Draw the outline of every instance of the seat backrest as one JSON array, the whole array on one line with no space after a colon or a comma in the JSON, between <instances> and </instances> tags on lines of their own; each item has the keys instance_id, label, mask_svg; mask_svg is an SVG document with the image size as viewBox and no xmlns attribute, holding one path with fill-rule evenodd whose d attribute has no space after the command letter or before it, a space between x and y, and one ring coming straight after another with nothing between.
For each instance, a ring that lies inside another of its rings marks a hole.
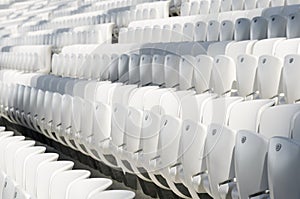
<instances>
[{"instance_id":1,"label":"seat backrest","mask_svg":"<svg viewBox=\"0 0 300 199\"><path fill-rule=\"evenodd\" d=\"M264 55L259 58L257 69L257 73L255 85L255 90L259 91L260 98L271 98L277 95L278 93L279 85L281 76L281 72L283 65L281 59L280 59L276 57L267 55Z\"/></svg>"},{"instance_id":2,"label":"seat backrest","mask_svg":"<svg viewBox=\"0 0 300 199\"><path fill-rule=\"evenodd\" d=\"M52 161L54 162L49 162L45 164L43 164L38 168L37 173L36 181L37 187L37 195L36 193L37 198L41 198L48 199L50 198L50 193L49 189L52 180L55 175L61 172L72 169L74 163L70 161Z\"/></svg>"},{"instance_id":3,"label":"seat backrest","mask_svg":"<svg viewBox=\"0 0 300 199\"><path fill-rule=\"evenodd\" d=\"M150 111L144 111L143 119L142 124L141 139L140 146L142 150L144 160L143 162L144 164L148 164L150 159L156 156L157 149L158 145L159 132L161 127L161 116L157 114Z\"/></svg>"},{"instance_id":4,"label":"seat backrest","mask_svg":"<svg viewBox=\"0 0 300 199\"><path fill-rule=\"evenodd\" d=\"M257 64L258 66L258 60L256 56L254 56L245 54L243 55L238 56L236 64L236 73L238 94L241 96L245 97L250 94L253 93L256 74Z\"/></svg>"},{"instance_id":5,"label":"seat backrest","mask_svg":"<svg viewBox=\"0 0 300 199\"><path fill-rule=\"evenodd\" d=\"M300 19L300 13L295 13L288 16L287 23L287 28L286 26L287 30L287 38L291 39L292 38L296 38L300 37L300 31L297 27L297 25Z\"/></svg>"},{"instance_id":6,"label":"seat backrest","mask_svg":"<svg viewBox=\"0 0 300 199\"><path fill-rule=\"evenodd\" d=\"M103 191L109 187L112 183L113 182L109 179L101 178L87 178L89 179L85 179L79 180L73 183L70 187L68 193L67 192L68 198L66 199L79 199L88 198L94 194L94 193Z\"/></svg>"},{"instance_id":7,"label":"seat backrest","mask_svg":"<svg viewBox=\"0 0 300 199\"><path fill-rule=\"evenodd\" d=\"M155 85L161 85L165 83L164 76L164 63L165 57L161 55L155 54L154 56L153 54L152 69L152 83Z\"/></svg>"},{"instance_id":8,"label":"seat backrest","mask_svg":"<svg viewBox=\"0 0 300 199\"><path fill-rule=\"evenodd\" d=\"M270 17L268 24L268 38L282 37L286 37L286 29L287 21L286 17L278 15L274 15Z\"/></svg>"},{"instance_id":9,"label":"seat backrest","mask_svg":"<svg viewBox=\"0 0 300 199\"><path fill-rule=\"evenodd\" d=\"M195 23L194 36L194 40L197 41L206 41L207 31L207 23L202 21L199 21Z\"/></svg>"},{"instance_id":10,"label":"seat backrest","mask_svg":"<svg viewBox=\"0 0 300 199\"><path fill-rule=\"evenodd\" d=\"M258 131L261 114L265 109L274 105L276 101L269 99L263 99L261 100L253 100L245 101L235 104L234 105L230 111L229 119L228 124L229 128L230 128L236 131L241 130L247 130L251 131L256 132Z\"/></svg>"},{"instance_id":11,"label":"seat backrest","mask_svg":"<svg viewBox=\"0 0 300 199\"><path fill-rule=\"evenodd\" d=\"M252 55L256 56L269 55L275 55L276 48L280 42L284 41L286 39L284 38L271 38L269 39L265 39L255 42L252 49Z\"/></svg>"},{"instance_id":12,"label":"seat backrest","mask_svg":"<svg viewBox=\"0 0 300 199\"><path fill-rule=\"evenodd\" d=\"M292 54L297 54L299 52L299 48L300 40L299 38L294 38L296 39L290 39L284 40L278 43L277 47L276 45L275 53L274 55L282 59L284 59L287 55Z\"/></svg>"},{"instance_id":13,"label":"seat backrest","mask_svg":"<svg viewBox=\"0 0 300 199\"><path fill-rule=\"evenodd\" d=\"M220 10L221 0L211 0L210 2L210 6L209 13L212 13L210 14L215 13L219 13Z\"/></svg>"},{"instance_id":14,"label":"seat backrest","mask_svg":"<svg viewBox=\"0 0 300 199\"><path fill-rule=\"evenodd\" d=\"M264 39L268 38L268 22L266 18L262 17L255 17L251 20L250 33L250 39L253 40L257 40Z\"/></svg>"},{"instance_id":15,"label":"seat backrest","mask_svg":"<svg viewBox=\"0 0 300 199\"><path fill-rule=\"evenodd\" d=\"M158 156L160 156L160 164L159 164L157 169L164 169L167 167L174 165L177 161L179 150L179 144L181 132L181 119L166 115L162 117L161 122L161 127L159 135L157 153Z\"/></svg>"},{"instance_id":16,"label":"seat backrest","mask_svg":"<svg viewBox=\"0 0 300 199\"><path fill-rule=\"evenodd\" d=\"M142 129L143 115L143 111L140 110L132 107L130 107L129 109L128 107L128 112L127 117L125 123L124 142L125 146L123 149L130 153L133 153L139 150L140 144L141 133Z\"/></svg>"},{"instance_id":17,"label":"seat backrest","mask_svg":"<svg viewBox=\"0 0 300 199\"><path fill-rule=\"evenodd\" d=\"M257 8L268 8L270 4L271 1L269 0L257 0L256 5L257 3Z\"/></svg>"},{"instance_id":18,"label":"seat backrest","mask_svg":"<svg viewBox=\"0 0 300 199\"><path fill-rule=\"evenodd\" d=\"M299 182L300 177L299 174L299 168L300 164L298 158L300 154L300 147L299 143L287 138L277 137L273 137L270 141L268 153L268 175L270 194L270 198L280 198L285 197L292 198L296 198L300 197L300 193L297 185Z\"/></svg>"},{"instance_id":19,"label":"seat backrest","mask_svg":"<svg viewBox=\"0 0 300 199\"><path fill-rule=\"evenodd\" d=\"M246 18L240 18L235 21L234 34L234 38L236 41L249 40L250 38L250 31L251 23L250 19Z\"/></svg>"},{"instance_id":20,"label":"seat backrest","mask_svg":"<svg viewBox=\"0 0 300 199\"><path fill-rule=\"evenodd\" d=\"M79 180L85 179L89 177L90 176L90 172L87 170L70 170L66 171L63 171L56 174L52 179L49 187L50 191L50 199L65 198L67 198L68 195L67 194L69 190L71 185L75 182Z\"/></svg>"},{"instance_id":21,"label":"seat backrest","mask_svg":"<svg viewBox=\"0 0 300 199\"><path fill-rule=\"evenodd\" d=\"M188 16L190 13L190 6L191 6L189 2L184 2L181 4L180 11L181 11L180 14L182 16Z\"/></svg>"},{"instance_id":22,"label":"seat backrest","mask_svg":"<svg viewBox=\"0 0 300 199\"><path fill-rule=\"evenodd\" d=\"M172 29L170 25L168 24L164 24L166 25L163 25L161 33L161 37L160 41L163 42L169 42L171 41Z\"/></svg>"},{"instance_id":23,"label":"seat backrest","mask_svg":"<svg viewBox=\"0 0 300 199\"><path fill-rule=\"evenodd\" d=\"M4 157L5 163L6 167L5 165L7 175L8 175L13 179L15 179L15 171L14 166L15 160L15 156L18 151L23 149L24 148L30 147L34 145L35 143L35 141L27 140L29 141L13 142L12 144L8 145L5 151Z\"/></svg>"},{"instance_id":24,"label":"seat backrest","mask_svg":"<svg viewBox=\"0 0 300 199\"><path fill-rule=\"evenodd\" d=\"M268 139L267 139L252 131L242 130L237 133L235 145L235 171L237 182L237 187L240 198L246 198L253 194L260 192L268 189L267 170L267 163L266 156L268 149Z\"/></svg>"},{"instance_id":25,"label":"seat backrest","mask_svg":"<svg viewBox=\"0 0 300 199\"><path fill-rule=\"evenodd\" d=\"M203 110L203 117L201 122L205 125L208 125L212 123L223 125L228 125L228 123L230 116L230 111L233 106L237 103L241 102L244 99L241 97L220 97L222 98L211 99L213 100L208 100Z\"/></svg>"},{"instance_id":26,"label":"seat backrest","mask_svg":"<svg viewBox=\"0 0 300 199\"><path fill-rule=\"evenodd\" d=\"M62 95L58 93L54 93L53 96L51 108L52 110L52 127L55 128L61 124L62 106Z\"/></svg>"},{"instance_id":27,"label":"seat backrest","mask_svg":"<svg viewBox=\"0 0 300 199\"><path fill-rule=\"evenodd\" d=\"M25 187L25 166L29 158L34 155L43 153L47 150L46 149L45 147L41 147L35 146L36 147L31 147L25 148L17 152L15 156L15 161L14 165L15 171L15 180L20 186Z\"/></svg>"},{"instance_id":28,"label":"seat backrest","mask_svg":"<svg viewBox=\"0 0 300 199\"><path fill-rule=\"evenodd\" d=\"M223 0L222 2L221 0L220 11L223 12L231 11L232 5L232 0Z\"/></svg>"},{"instance_id":29,"label":"seat backrest","mask_svg":"<svg viewBox=\"0 0 300 199\"><path fill-rule=\"evenodd\" d=\"M233 12L235 10L243 10L244 8L244 0L232 0L232 8Z\"/></svg>"},{"instance_id":30,"label":"seat backrest","mask_svg":"<svg viewBox=\"0 0 300 199\"><path fill-rule=\"evenodd\" d=\"M208 22L207 29L207 41L217 41L219 40L220 24L219 22L215 20L212 20Z\"/></svg>"},{"instance_id":31,"label":"seat backrest","mask_svg":"<svg viewBox=\"0 0 300 199\"><path fill-rule=\"evenodd\" d=\"M177 86L178 86L179 82L179 65L180 57L177 55L169 54L165 56L164 68L165 80L165 86L169 88L171 88Z\"/></svg>"},{"instance_id":32,"label":"seat backrest","mask_svg":"<svg viewBox=\"0 0 300 199\"><path fill-rule=\"evenodd\" d=\"M210 1L206 0L204 0L200 1L199 15L200 14L205 14L203 15L208 14L209 14L210 5Z\"/></svg>"},{"instance_id":33,"label":"seat backrest","mask_svg":"<svg viewBox=\"0 0 300 199\"><path fill-rule=\"evenodd\" d=\"M110 137L111 129L111 111L112 111L110 106L106 104L100 102L96 102L95 105L94 113L93 118L93 127L92 132L93 134L92 141L95 145L96 147L98 143Z\"/></svg>"},{"instance_id":34,"label":"seat backrest","mask_svg":"<svg viewBox=\"0 0 300 199\"><path fill-rule=\"evenodd\" d=\"M7 177L5 182L6 186L4 188L2 194L1 192L2 198L12 199L15 198L16 184L11 178Z\"/></svg>"},{"instance_id":35,"label":"seat backrest","mask_svg":"<svg viewBox=\"0 0 300 199\"><path fill-rule=\"evenodd\" d=\"M183 25L183 26L182 41L193 41L194 39L194 30L195 28L193 23L190 23L188 22Z\"/></svg>"},{"instance_id":36,"label":"seat backrest","mask_svg":"<svg viewBox=\"0 0 300 199\"><path fill-rule=\"evenodd\" d=\"M140 78L140 82L142 86L148 85L148 84L152 83L152 56L150 55L141 55L140 60L140 75L139 73Z\"/></svg>"},{"instance_id":37,"label":"seat backrest","mask_svg":"<svg viewBox=\"0 0 300 199\"><path fill-rule=\"evenodd\" d=\"M214 61L212 57L205 55L198 55L196 58L196 62L194 67L193 78L193 86L194 86L197 93L201 93L210 89L210 84L211 72L213 67L213 63Z\"/></svg>"},{"instance_id":38,"label":"seat backrest","mask_svg":"<svg viewBox=\"0 0 300 199\"><path fill-rule=\"evenodd\" d=\"M181 152L178 153L182 155L181 160L182 166L184 170L183 172L184 174L184 180L189 182L186 183L192 183L192 177L199 173L206 170L205 158L204 153L204 147L206 136L206 131L204 126L196 122L195 122L188 120L184 120L182 126L182 130L180 142L180 148ZM193 165L189 163L194 162ZM201 191L201 188L197 188L200 189ZM203 186L202 189L203 191Z\"/></svg>"},{"instance_id":39,"label":"seat backrest","mask_svg":"<svg viewBox=\"0 0 300 199\"><path fill-rule=\"evenodd\" d=\"M191 3L190 10L189 16L190 15L195 15L199 14L200 4L200 2L198 1L192 1Z\"/></svg>"},{"instance_id":40,"label":"seat backrest","mask_svg":"<svg viewBox=\"0 0 300 199\"><path fill-rule=\"evenodd\" d=\"M234 28L234 23L230 20L223 20L220 24L220 33L219 37L220 41L229 41L233 40ZM223 0L222 2L224 2Z\"/></svg>"},{"instance_id":41,"label":"seat backrest","mask_svg":"<svg viewBox=\"0 0 300 199\"><path fill-rule=\"evenodd\" d=\"M0 141L1 146L0 147L1 151L0 152L0 162L1 170L5 172L6 172L5 152L7 147L11 144L18 142L19 142L25 139L25 137L23 136L11 136L9 137L3 137Z\"/></svg>"},{"instance_id":42,"label":"seat backrest","mask_svg":"<svg viewBox=\"0 0 300 199\"><path fill-rule=\"evenodd\" d=\"M140 56L136 54L131 54L129 57L129 65L128 69L129 81L130 84L136 84L140 82L140 66L139 68L140 62Z\"/></svg>"},{"instance_id":43,"label":"seat backrest","mask_svg":"<svg viewBox=\"0 0 300 199\"><path fill-rule=\"evenodd\" d=\"M256 0L245 0L244 3L245 10L249 10L257 8L256 7Z\"/></svg>"},{"instance_id":44,"label":"seat backrest","mask_svg":"<svg viewBox=\"0 0 300 199\"><path fill-rule=\"evenodd\" d=\"M196 61L195 57L187 55L185 55L180 59L179 68L179 89L182 90L187 90L192 88L193 78L194 69L196 65Z\"/></svg>"},{"instance_id":45,"label":"seat backrest","mask_svg":"<svg viewBox=\"0 0 300 199\"><path fill-rule=\"evenodd\" d=\"M169 41L174 42L181 42L183 38L183 29L182 24L178 23L175 23L175 25L174 23L172 27L171 40Z\"/></svg>"},{"instance_id":46,"label":"seat backrest","mask_svg":"<svg viewBox=\"0 0 300 199\"><path fill-rule=\"evenodd\" d=\"M266 138L270 138L276 136L289 137L289 138L293 137L293 134L297 134L299 126L298 121L298 117L300 108L300 104L287 104L278 106L268 108L263 112L261 116L260 123L259 133L266 137Z\"/></svg>"},{"instance_id":47,"label":"seat backrest","mask_svg":"<svg viewBox=\"0 0 300 199\"><path fill-rule=\"evenodd\" d=\"M27 193L19 186L16 186L15 192L14 194L14 198L17 199L31 199L32 197Z\"/></svg>"},{"instance_id":48,"label":"seat backrest","mask_svg":"<svg viewBox=\"0 0 300 199\"><path fill-rule=\"evenodd\" d=\"M233 59L227 56L221 55L217 55L214 60L214 64L212 69L210 83L211 81L211 87L216 94L222 95L226 93L226 92L230 92L233 84L236 79L236 67L235 63Z\"/></svg>"},{"instance_id":49,"label":"seat backrest","mask_svg":"<svg viewBox=\"0 0 300 199\"><path fill-rule=\"evenodd\" d=\"M295 54L294 55L290 55L286 56L284 63L284 66L282 72L281 90L285 95L285 96L287 103L292 103L300 99L300 94L298 91L299 80L298 76L300 72L300 69L298 64L300 61L300 56Z\"/></svg>"},{"instance_id":50,"label":"seat backrest","mask_svg":"<svg viewBox=\"0 0 300 199\"><path fill-rule=\"evenodd\" d=\"M57 160L59 155L54 153L45 153L41 154L37 154L33 156L30 156L26 162L25 167L25 171L24 175L25 179L25 186L24 186L28 193L34 196L37 194L37 184L36 180L37 180L36 176L37 174L38 168L42 165L52 161L56 161Z\"/></svg>"}]
</instances>

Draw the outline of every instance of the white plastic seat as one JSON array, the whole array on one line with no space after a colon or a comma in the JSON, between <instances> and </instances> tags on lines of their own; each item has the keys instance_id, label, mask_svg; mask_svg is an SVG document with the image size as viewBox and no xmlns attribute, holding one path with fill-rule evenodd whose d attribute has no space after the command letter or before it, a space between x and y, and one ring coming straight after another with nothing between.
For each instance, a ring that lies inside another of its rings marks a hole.
<instances>
[{"instance_id":1,"label":"white plastic seat","mask_svg":"<svg viewBox=\"0 0 300 199\"><path fill-rule=\"evenodd\" d=\"M219 40L220 24L218 21L212 20L208 22L207 29L207 41L217 41Z\"/></svg>"},{"instance_id":2,"label":"white plastic seat","mask_svg":"<svg viewBox=\"0 0 300 199\"><path fill-rule=\"evenodd\" d=\"M270 4L271 1L269 0L257 0L256 5L257 3L257 8L268 8Z\"/></svg>"},{"instance_id":3,"label":"white plastic seat","mask_svg":"<svg viewBox=\"0 0 300 199\"><path fill-rule=\"evenodd\" d=\"M208 14L209 14L210 5L210 1L206 0L201 0L200 3L199 14L205 14L203 15Z\"/></svg>"},{"instance_id":4,"label":"white plastic seat","mask_svg":"<svg viewBox=\"0 0 300 199\"><path fill-rule=\"evenodd\" d=\"M36 197L39 198L49 199L50 197L49 187L50 187L53 177L61 172L72 169L74 163L70 161L52 161L54 162L49 162L45 164L40 165L40 166L37 171L36 178L36 188L37 192L36 193Z\"/></svg>"},{"instance_id":5,"label":"white plastic seat","mask_svg":"<svg viewBox=\"0 0 300 199\"><path fill-rule=\"evenodd\" d=\"M195 41L206 41L207 33L207 23L206 23L202 21L199 21L195 23L194 38Z\"/></svg>"},{"instance_id":6,"label":"white plastic seat","mask_svg":"<svg viewBox=\"0 0 300 199\"><path fill-rule=\"evenodd\" d=\"M7 137L3 137L0 141L1 146L0 147L1 151L0 152L0 166L2 171L6 172L5 155L5 151L7 147L11 144L16 143L14 142L19 142L25 139L25 137L23 136L11 136Z\"/></svg>"},{"instance_id":7,"label":"white plastic seat","mask_svg":"<svg viewBox=\"0 0 300 199\"><path fill-rule=\"evenodd\" d=\"M298 158L300 154L300 150L299 143L291 139L280 137L271 138L268 151L268 177L270 193L270 198L278 199L283 197L287 197L293 199L299 197L299 190L297 186L298 182L300 178L299 173L299 163Z\"/></svg>"},{"instance_id":8,"label":"white plastic seat","mask_svg":"<svg viewBox=\"0 0 300 199\"><path fill-rule=\"evenodd\" d=\"M19 186L16 186L15 192L14 194L14 198L17 199L32 199L32 197L27 193Z\"/></svg>"},{"instance_id":9,"label":"white plastic seat","mask_svg":"<svg viewBox=\"0 0 300 199\"><path fill-rule=\"evenodd\" d=\"M235 190L239 198L247 198L251 195L255 194L268 189L267 173L266 162L266 153L268 145L268 139L267 139L252 131L241 130L237 133L235 147L235 168L237 183L237 190ZM263 193L259 195L263 195Z\"/></svg>"},{"instance_id":10,"label":"white plastic seat","mask_svg":"<svg viewBox=\"0 0 300 199\"><path fill-rule=\"evenodd\" d=\"M236 66L234 61L232 58L222 55L218 55L220 56L216 56L214 60L214 64L212 69L210 82L211 82L210 86L216 94L223 95L231 91L233 83L235 82L236 78Z\"/></svg>"},{"instance_id":11,"label":"white plastic seat","mask_svg":"<svg viewBox=\"0 0 300 199\"><path fill-rule=\"evenodd\" d=\"M296 28L297 26L295 25L299 22L300 18L299 19L300 15L299 13L295 13L288 16L287 23L287 28L286 26L287 30L287 38L291 39L292 38L298 38L300 35L300 31Z\"/></svg>"},{"instance_id":12,"label":"white plastic seat","mask_svg":"<svg viewBox=\"0 0 300 199\"><path fill-rule=\"evenodd\" d=\"M254 92L254 86L256 74L256 71L258 63L258 59L254 56L244 54L246 55L240 55L237 59L236 70L237 82L237 86L238 94L241 96L246 97Z\"/></svg>"},{"instance_id":13,"label":"white plastic seat","mask_svg":"<svg viewBox=\"0 0 300 199\"><path fill-rule=\"evenodd\" d=\"M140 58L140 75L139 73L140 79L140 84L143 86L147 85L151 83L152 83L152 56L148 55L142 55Z\"/></svg>"},{"instance_id":14,"label":"white plastic seat","mask_svg":"<svg viewBox=\"0 0 300 199\"><path fill-rule=\"evenodd\" d=\"M25 187L25 166L29 158L35 155L43 153L47 150L46 149L45 147L41 147L35 146L36 147L31 147L25 148L21 150L16 153L14 166L15 170L15 180L21 187Z\"/></svg>"},{"instance_id":15,"label":"white plastic seat","mask_svg":"<svg viewBox=\"0 0 300 199\"><path fill-rule=\"evenodd\" d=\"M226 1L221 1L220 10L222 12L224 12L231 11L232 5L232 0L224 0Z\"/></svg>"},{"instance_id":16,"label":"white plastic seat","mask_svg":"<svg viewBox=\"0 0 300 199\"><path fill-rule=\"evenodd\" d=\"M127 81L131 84L136 84L140 82L140 66L139 68L140 62L140 56L136 54L131 54L129 57L129 61L128 65L129 63L128 71L129 81Z\"/></svg>"},{"instance_id":17,"label":"white plastic seat","mask_svg":"<svg viewBox=\"0 0 300 199\"><path fill-rule=\"evenodd\" d=\"M112 190L108 191L101 192L94 194L90 197L87 199L96 199L100 198L113 199L133 199L135 197L135 193L130 191L116 190Z\"/></svg>"},{"instance_id":18,"label":"white plastic seat","mask_svg":"<svg viewBox=\"0 0 300 199\"><path fill-rule=\"evenodd\" d=\"M256 7L256 0L244 0L244 6L245 10L249 10L257 8Z\"/></svg>"},{"instance_id":19,"label":"white plastic seat","mask_svg":"<svg viewBox=\"0 0 300 199\"><path fill-rule=\"evenodd\" d=\"M234 25L232 21L228 20L223 20L220 24L220 33L219 37L220 41L229 41L233 40L234 29Z\"/></svg>"},{"instance_id":20,"label":"white plastic seat","mask_svg":"<svg viewBox=\"0 0 300 199\"><path fill-rule=\"evenodd\" d=\"M234 38L236 41L249 40L250 38L250 29L251 23L250 19L246 18L240 18L236 20L234 30Z\"/></svg>"},{"instance_id":21,"label":"white plastic seat","mask_svg":"<svg viewBox=\"0 0 300 199\"><path fill-rule=\"evenodd\" d=\"M283 16L277 15L271 16L268 23L268 38L282 37L286 37L286 29L287 19Z\"/></svg>"},{"instance_id":22,"label":"white plastic seat","mask_svg":"<svg viewBox=\"0 0 300 199\"><path fill-rule=\"evenodd\" d=\"M268 22L266 18L262 17L254 17L251 22L250 31L250 36L251 40L257 40L264 39L268 38Z\"/></svg>"},{"instance_id":23,"label":"white plastic seat","mask_svg":"<svg viewBox=\"0 0 300 199\"><path fill-rule=\"evenodd\" d=\"M256 56L267 55L274 55L275 53L276 48L279 43L285 40L285 38L271 38L269 39L265 39L255 42L252 49L252 55Z\"/></svg>"},{"instance_id":24,"label":"white plastic seat","mask_svg":"<svg viewBox=\"0 0 300 199\"><path fill-rule=\"evenodd\" d=\"M6 186L3 188L2 197L2 198L13 199L15 198L16 184L11 178L7 177L5 182Z\"/></svg>"},{"instance_id":25,"label":"white plastic seat","mask_svg":"<svg viewBox=\"0 0 300 199\"><path fill-rule=\"evenodd\" d=\"M15 173L14 166L16 153L24 148L30 147L34 145L35 143L34 141L28 140L24 140L26 141L15 142L7 146L7 147L5 150L4 158L5 160L6 170L5 172L13 179L15 179Z\"/></svg>"},{"instance_id":26,"label":"white plastic seat","mask_svg":"<svg viewBox=\"0 0 300 199\"><path fill-rule=\"evenodd\" d=\"M71 185L68 192L68 198L71 199L76 199L89 198L93 195L98 192L101 192L108 188L112 183L112 181L108 179L102 178L91 178L87 179L83 179L75 182L71 184Z\"/></svg>"},{"instance_id":27,"label":"white plastic seat","mask_svg":"<svg viewBox=\"0 0 300 199\"><path fill-rule=\"evenodd\" d=\"M189 2L183 2L181 5L180 11L181 11L180 15L183 16L188 16L190 12L190 6L191 6Z\"/></svg>"},{"instance_id":28,"label":"white plastic seat","mask_svg":"<svg viewBox=\"0 0 300 199\"><path fill-rule=\"evenodd\" d=\"M200 6L200 2L196 0L197 1L192 1L190 6L190 10L189 15L198 15L199 13Z\"/></svg>"},{"instance_id":29,"label":"white plastic seat","mask_svg":"<svg viewBox=\"0 0 300 199\"><path fill-rule=\"evenodd\" d=\"M165 86L170 88L178 86L179 82L179 63L180 59L179 56L171 54L169 54L165 56L164 68L164 72L165 78L164 76L165 82Z\"/></svg>"},{"instance_id":30,"label":"white plastic seat","mask_svg":"<svg viewBox=\"0 0 300 199\"><path fill-rule=\"evenodd\" d=\"M54 153L45 153L41 154L38 154L28 157L24 168L25 172L24 171L25 182L24 187L28 192L30 194L34 196L36 196L37 192L37 172L39 167L44 164L47 164L48 162L55 161L57 160L59 155Z\"/></svg>"},{"instance_id":31,"label":"white plastic seat","mask_svg":"<svg viewBox=\"0 0 300 199\"><path fill-rule=\"evenodd\" d=\"M282 59L284 59L287 55L292 54L297 54L299 52L299 48L300 40L299 38L293 38L295 39L290 39L284 40L278 43L277 47L276 45L275 53L274 55Z\"/></svg>"},{"instance_id":32,"label":"white plastic seat","mask_svg":"<svg viewBox=\"0 0 300 199\"><path fill-rule=\"evenodd\" d=\"M183 28L181 24L177 23L175 23L174 25L173 23L171 37L170 41L173 42L181 42L183 38Z\"/></svg>"},{"instance_id":33,"label":"white plastic seat","mask_svg":"<svg viewBox=\"0 0 300 199\"><path fill-rule=\"evenodd\" d=\"M186 23L183 26L183 28L182 32L183 36L182 41L193 41L194 37L194 24L192 23Z\"/></svg>"},{"instance_id":34,"label":"white plastic seat","mask_svg":"<svg viewBox=\"0 0 300 199\"><path fill-rule=\"evenodd\" d=\"M235 10L243 10L244 8L244 0L232 0L232 8L233 12Z\"/></svg>"},{"instance_id":35,"label":"white plastic seat","mask_svg":"<svg viewBox=\"0 0 300 199\"><path fill-rule=\"evenodd\" d=\"M279 85L281 76L281 71L283 66L282 62L279 58L272 56L266 55L260 57L258 63L257 70L257 74L254 88L259 91L259 97L265 99L265 98L269 98L276 97L278 94Z\"/></svg>"},{"instance_id":36,"label":"white plastic seat","mask_svg":"<svg viewBox=\"0 0 300 199\"><path fill-rule=\"evenodd\" d=\"M154 56L153 54L152 69L152 83L155 85L160 85L164 84L165 80L164 76L164 63L165 57L157 54L155 54Z\"/></svg>"},{"instance_id":37,"label":"white plastic seat","mask_svg":"<svg viewBox=\"0 0 300 199\"><path fill-rule=\"evenodd\" d=\"M90 176L90 172L86 170L70 170L66 171L63 171L59 173L58 173L52 178L49 189L50 195L50 199L64 198L68 198L68 192L70 188L71 185L77 181L88 178Z\"/></svg>"},{"instance_id":38,"label":"white plastic seat","mask_svg":"<svg viewBox=\"0 0 300 199\"><path fill-rule=\"evenodd\" d=\"M195 57L185 55L187 56L183 56L180 60L179 67L179 89L182 90L187 90L192 88L193 78L194 69L196 65L196 61Z\"/></svg>"},{"instance_id":39,"label":"white plastic seat","mask_svg":"<svg viewBox=\"0 0 300 199\"><path fill-rule=\"evenodd\" d=\"M161 32L161 36L160 39L161 37L160 41L163 42L170 42L171 40L172 30L170 25L166 24L167 25L163 25Z\"/></svg>"},{"instance_id":40,"label":"white plastic seat","mask_svg":"<svg viewBox=\"0 0 300 199\"><path fill-rule=\"evenodd\" d=\"M220 9L221 1L219 0L211 0L210 2L210 6L209 13L212 13L210 14L215 13L219 13Z\"/></svg>"},{"instance_id":41,"label":"white plastic seat","mask_svg":"<svg viewBox=\"0 0 300 199\"><path fill-rule=\"evenodd\" d=\"M299 85L298 81L299 81L297 77L299 73L299 69L298 64L300 60L300 59L299 55L293 54L295 55L290 55L286 56L284 63L284 66L282 70L282 78L280 88L280 92L283 92L287 103L292 103L299 100L300 97L298 91L298 85Z\"/></svg>"}]
</instances>

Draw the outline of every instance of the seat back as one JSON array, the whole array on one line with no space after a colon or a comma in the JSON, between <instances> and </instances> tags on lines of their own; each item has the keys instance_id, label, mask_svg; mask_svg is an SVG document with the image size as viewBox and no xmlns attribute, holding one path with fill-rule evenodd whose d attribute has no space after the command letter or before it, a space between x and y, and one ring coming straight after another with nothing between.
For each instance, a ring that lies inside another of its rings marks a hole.
<instances>
[{"instance_id":1,"label":"seat back","mask_svg":"<svg viewBox=\"0 0 300 199\"><path fill-rule=\"evenodd\" d=\"M49 188L50 192L50 199L59 198L67 198L68 196L67 194L70 188L70 185L79 180L85 179L89 177L90 176L90 172L86 170L69 170L67 171L63 171L59 173L58 173L52 178L51 183Z\"/></svg>"},{"instance_id":2,"label":"seat back","mask_svg":"<svg viewBox=\"0 0 300 199\"><path fill-rule=\"evenodd\" d=\"M42 198L49 199L50 197L50 193L49 188L51 184L53 177L57 174L64 171L72 169L74 163L70 161L52 161L54 162L49 162L45 164L43 164L38 168L37 173L36 181L37 186L37 190L36 194L37 198Z\"/></svg>"},{"instance_id":3,"label":"seat back","mask_svg":"<svg viewBox=\"0 0 300 199\"><path fill-rule=\"evenodd\" d=\"M234 32L234 38L236 41L249 40L250 38L250 31L251 23L250 19L246 18L240 18L235 21ZM238 1L241 2L243 1Z\"/></svg>"},{"instance_id":4,"label":"seat back","mask_svg":"<svg viewBox=\"0 0 300 199\"><path fill-rule=\"evenodd\" d=\"M293 198L297 198L300 196L300 192L297 186L300 178L299 173L299 160L298 158L300 154L300 148L299 143L287 138L277 137L273 137L270 141L268 153L268 176L270 193L270 197L275 199L284 197Z\"/></svg>"},{"instance_id":5,"label":"seat back","mask_svg":"<svg viewBox=\"0 0 300 199\"><path fill-rule=\"evenodd\" d=\"M286 56L284 63L284 66L282 72L282 81L281 86L282 90L281 90L285 95L285 97L288 103L292 103L299 99L300 97L300 93L298 93L299 78L297 78L298 75L300 71L298 64L300 60L300 56L295 54L294 55L290 55Z\"/></svg>"},{"instance_id":6,"label":"seat back","mask_svg":"<svg viewBox=\"0 0 300 199\"><path fill-rule=\"evenodd\" d=\"M236 69L236 74L238 91L239 95L245 97L250 94L253 93L257 67L258 63L258 59L254 56L244 54L246 55L242 55L238 56L237 60Z\"/></svg>"},{"instance_id":7,"label":"seat back","mask_svg":"<svg viewBox=\"0 0 300 199\"><path fill-rule=\"evenodd\" d=\"M262 17L254 17L251 22L250 31L250 39L253 40L257 40L264 39L268 38L268 22L266 18Z\"/></svg>"}]
</instances>

